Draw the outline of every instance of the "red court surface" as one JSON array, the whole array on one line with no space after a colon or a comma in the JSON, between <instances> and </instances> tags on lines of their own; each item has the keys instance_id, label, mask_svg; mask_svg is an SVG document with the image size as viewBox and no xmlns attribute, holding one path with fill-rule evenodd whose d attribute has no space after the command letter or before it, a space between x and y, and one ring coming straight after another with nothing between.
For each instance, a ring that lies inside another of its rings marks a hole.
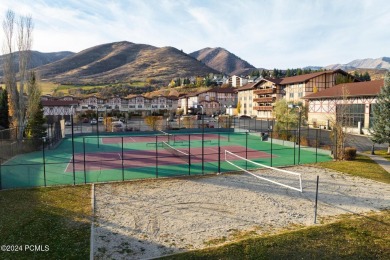
<instances>
[{"instance_id":1,"label":"red court surface","mask_svg":"<svg viewBox=\"0 0 390 260\"><path fill-rule=\"evenodd\" d=\"M166 142L170 141L183 142L189 141L189 136L191 139L191 141L200 141L203 139L207 141L208 140L218 140L219 137L221 141L222 140L226 140L227 138L223 136L218 137L218 134L204 134L203 138L202 139L202 134L181 134L177 135L171 135L168 141L168 136L163 135L153 136L134 136L112 137L102 137L102 141L101 139L102 144L118 144L122 143L122 137L124 143L140 143L145 142L149 143L158 142Z\"/></svg>"},{"instance_id":2,"label":"red court surface","mask_svg":"<svg viewBox=\"0 0 390 260\"><path fill-rule=\"evenodd\" d=\"M105 170L122 168L122 161L124 168L137 168L158 166L169 165L177 165L188 164L188 155L176 156L164 149L159 147L157 155L155 150L126 150L123 154L123 161L121 152L90 153L86 154L75 154L75 171L92 170ZM203 157L204 163L215 162L219 161L218 147L204 147L202 156L202 148L199 147L190 149L191 153L191 164L201 163ZM224 160L225 150L227 150L245 158L247 155L247 159L270 158L271 154L264 152L255 150L248 148L247 153L244 146L221 146L220 159L222 161ZM69 172L73 171L73 163L71 159L64 172ZM187 154L188 154L188 148L183 149L177 149Z\"/></svg>"}]
</instances>

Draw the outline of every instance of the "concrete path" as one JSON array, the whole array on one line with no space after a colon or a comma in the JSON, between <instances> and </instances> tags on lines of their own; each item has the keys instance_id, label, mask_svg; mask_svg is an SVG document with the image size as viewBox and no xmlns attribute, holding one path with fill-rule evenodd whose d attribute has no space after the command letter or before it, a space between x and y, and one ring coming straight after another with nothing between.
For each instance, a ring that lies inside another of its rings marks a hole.
<instances>
[{"instance_id":1,"label":"concrete path","mask_svg":"<svg viewBox=\"0 0 390 260\"><path fill-rule=\"evenodd\" d=\"M388 172L390 173L390 161L382 157L377 155L373 155L364 153L357 153L363 155L364 155L369 157L382 167L384 169Z\"/></svg>"}]
</instances>

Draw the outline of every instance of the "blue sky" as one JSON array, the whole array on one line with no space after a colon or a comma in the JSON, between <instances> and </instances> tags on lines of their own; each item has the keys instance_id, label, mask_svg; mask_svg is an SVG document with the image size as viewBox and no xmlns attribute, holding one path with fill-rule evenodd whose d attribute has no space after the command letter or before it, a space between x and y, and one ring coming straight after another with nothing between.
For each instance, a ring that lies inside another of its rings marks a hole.
<instances>
[{"instance_id":1,"label":"blue sky","mask_svg":"<svg viewBox=\"0 0 390 260\"><path fill-rule=\"evenodd\" d=\"M323 66L336 63L346 63L356 59L386 57L390 57L390 1L386 0L233 0L125 0L118 1L82 0L1 0L0 17L2 21L7 9L11 9L18 15L31 15L34 23L33 42L33 49L43 52L68 51L78 52L84 49L101 44L118 41L127 41L152 45L157 47L172 46L188 53L207 47L222 47L233 53L257 67L282 69L302 67L310 65Z\"/></svg>"}]
</instances>

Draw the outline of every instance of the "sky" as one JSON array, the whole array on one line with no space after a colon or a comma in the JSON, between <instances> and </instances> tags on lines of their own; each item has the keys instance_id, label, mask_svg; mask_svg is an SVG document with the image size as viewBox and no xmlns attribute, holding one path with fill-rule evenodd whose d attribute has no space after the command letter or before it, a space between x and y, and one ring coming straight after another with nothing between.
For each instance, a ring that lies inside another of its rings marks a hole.
<instances>
[{"instance_id":1,"label":"sky","mask_svg":"<svg viewBox=\"0 0 390 260\"><path fill-rule=\"evenodd\" d=\"M151 45L158 47L171 46L189 53L208 47L222 47L258 68L277 69L297 68L308 66L324 66L337 63L344 64L356 59L390 57L390 1L386 0L173 0L68 0L1 0L0 9L0 18L2 22L6 12L9 8L19 16L31 15L34 25L32 49L42 52L70 51L77 52L101 44L120 41L126 41ZM0 41L4 40L2 27Z\"/></svg>"}]
</instances>

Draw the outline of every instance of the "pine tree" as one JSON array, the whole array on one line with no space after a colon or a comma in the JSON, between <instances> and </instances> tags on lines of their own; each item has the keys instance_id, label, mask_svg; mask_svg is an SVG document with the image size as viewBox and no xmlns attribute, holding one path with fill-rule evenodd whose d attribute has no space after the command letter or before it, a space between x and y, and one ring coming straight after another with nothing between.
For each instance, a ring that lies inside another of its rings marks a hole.
<instances>
[{"instance_id":1,"label":"pine tree","mask_svg":"<svg viewBox=\"0 0 390 260\"><path fill-rule=\"evenodd\" d=\"M373 142L381 144L384 143L389 143L389 145L387 153L390 154L390 119L389 121L390 115L390 72L387 72L385 76L383 88L378 96L377 101L373 108L373 115L374 121L371 130L372 138Z\"/></svg>"},{"instance_id":2,"label":"pine tree","mask_svg":"<svg viewBox=\"0 0 390 260\"><path fill-rule=\"evenodd\" d=\"M33 117L29 120L28 127L28 136L36 141L38 145L41 143L42 138L46 136L46 130L44 125L46 122L43 111L43 107L41 102L39 102L37 110L33 115Z\"/></svg>"},{"instance_id":3,"label":"pine tree","mask_svg":"<svg viewBox=\"0 0 390 260\"><path fill-rule=\"evenodd\" d=\"M8 127L9 129L9 115L8 96L8 92L5 90L4 89L1 93L0 98L0 126L1 126L7 129Z\"/></svg>"},{"instance_id":4,"label":"pine tree","mask_svg":"<svg viewBox=\"0 0 390 260\"><path fill-rule=\"evenodd\" d=\"M364 81L370 81L371 79L371 78L368 72L366 71L364 75L362 75L363 82Z\"/></svg>"}]
</instances>

